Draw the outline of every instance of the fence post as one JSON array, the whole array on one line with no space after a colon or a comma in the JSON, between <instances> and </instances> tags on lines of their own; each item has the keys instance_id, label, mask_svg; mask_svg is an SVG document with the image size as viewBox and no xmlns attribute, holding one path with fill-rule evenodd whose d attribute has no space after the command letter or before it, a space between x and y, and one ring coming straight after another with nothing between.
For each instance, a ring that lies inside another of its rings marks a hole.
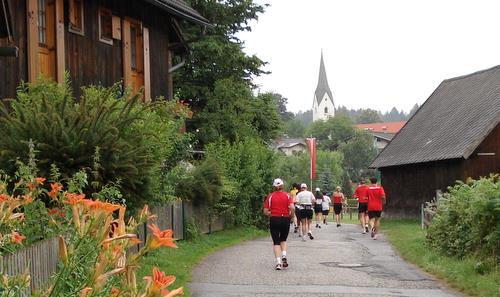
<instances>
[{"instance_id":1,"label":"fence post","mask_svg":"<svg viewBox=\"0 0 500 297\"><path fill-rule=\"evenodd\" d=\"M424 205L422 202L421 207L421 228L424 229L425 229L424 218Z\"/></svg>"},{"instance_id":2,"label":"fence post","mask_svg":"<svg viewBox=\"0 0 500 297\"><path fill-rule=\"evenodd\" d=\"M185 212L185 207L184 202L185 201L181 200L182 214L182 222L183 234L182 232L183 236L183 239L186 240L186 229Z\"/></svg>"}]
</instances>

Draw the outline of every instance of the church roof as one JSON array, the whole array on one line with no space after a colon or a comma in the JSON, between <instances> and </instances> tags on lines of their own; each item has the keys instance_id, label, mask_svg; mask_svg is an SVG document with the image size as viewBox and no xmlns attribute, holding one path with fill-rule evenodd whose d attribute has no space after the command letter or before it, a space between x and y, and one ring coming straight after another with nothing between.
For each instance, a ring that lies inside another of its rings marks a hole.
<instances>
[{"instance_id":1,"label":"church roof","mask_svg":"<svg viewBox=\"0 0 500 297\"><path fill-rule=\"evenodd\" d=\"M323 54L321 53L320 69L319 73L318 84L315 93L315 95L318 105L322 99L325 93L327 93L329 97L333 104L333 98L332 93L329 87L327 79L326 72L323 59Z\"/></svg>"}]
</instances>

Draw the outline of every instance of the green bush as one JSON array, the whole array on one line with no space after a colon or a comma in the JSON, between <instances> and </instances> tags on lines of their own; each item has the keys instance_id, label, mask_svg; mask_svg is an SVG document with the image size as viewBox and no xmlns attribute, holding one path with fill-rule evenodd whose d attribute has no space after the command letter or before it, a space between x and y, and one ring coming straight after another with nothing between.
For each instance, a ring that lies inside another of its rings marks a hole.
<instances>
[{"instance_id":1,"label":"green bush","mask_svg":"<svg viewBox=\"0 0 500 297\"><path fill-rule=\"evenodd\" d=\"M127 205L135 207L152 198L161 198L163 192L160 185L162 181L159 178L162 162L168 165L177 161L177 152L183 150L181 146L187 146L185 139L175 140L179 133L178 119L184 115L174 116L171 112L173 103L142 104L139 95L133 96L123 92L119 84L109 88L97 87L85 87L78 101L73 97L69 83L58 84L41 80L32 84L23 84L18 88L17 99L11 102L9 106L2 104L0 110L0 132L3 138L0 144L0 165L9 175L15 171L15 161L19 158L26 162L27 157L29 139L34 141L41 176L49 176L51 165L58 166L63 181L82 169L89 175L89 187L84 190L88 193L100 191L100 187L116 185L123 194Z\"/></svg>"},{"instance_id":2,"label":"green bush","mask_svg":"<svg viewBox=\"0 0 500 297\"><path fill-rule=\"evenodd\" d=\"M500 189L499 174L477 180L470 180L466 183L461 183L449 188L449 192L440 199L436 214L432 221L427 234L427 239L432 247L447 255L461 258L473 256L497 266L500 255ZM482 263L478 268L485 270Z\"/></svg>"},{"instance_id":3,"label":"green bush","mask_svg":"<svg viewBox=\"0 0 500 297\"><path fill-rule=\"evenodd\" d=\"M218 160L222 165L224 175L222 193L222 197L218 204L219 211L225 211L230 222L236 225L251 225L262 227L266 225L266 220L262 213L262 206L264 198L272 189L272 180L279 175L276 170L277 161L277 157L275 153L258 139L254 138L248 138L244 140L239 140L232 144L223 140L217 141L207 146L206 151L207 156Z\"/></svg>"}]
</instances>

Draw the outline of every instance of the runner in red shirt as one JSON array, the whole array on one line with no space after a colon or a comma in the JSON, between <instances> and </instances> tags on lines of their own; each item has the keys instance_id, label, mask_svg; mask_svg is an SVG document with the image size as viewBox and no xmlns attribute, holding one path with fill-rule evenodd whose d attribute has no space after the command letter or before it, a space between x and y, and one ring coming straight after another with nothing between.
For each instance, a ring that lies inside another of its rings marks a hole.
<instances>
[{"instance_id":1,"label":"runner in red shirt","mask_svg":"<svg viewBox=\"0 0 500 297\"><path fill-rule=\"evenodd\" d=\"M368 214L368 192L369 186L366 185L364 180L362 179L361 178L359 185L356 189L354 195L354 197L358 199L358 218L360 222L363 231L361 232L364 234L368 233L369 229L368 228L369 219Z\"/></svg>"},{"instance_id":2,"label":"runner in red shirt","mask_svg":"<svg viewBox=\"0 0 500 297\"><path fill-rule=\"evenodd\" d=\"M385 192L382 186L377 185L377 179L374 177L370 178L371 184L368 190L368 215L370 220L370 224L372 228L371 236L373 239L377 239L377 235L379 231L380 227L381 214L383 209L383 205L386 203L386 199Z\"/></svg>"},{"instance_id":3,"label":"runner in red shirt","mask_svg":"<svg viewBox=\"0 0 500 297\"><path fill-rule=\"evenodd\" d=\"M265 199L263 209L264 214L270 218L270 231L273 242L273 248L277 263L274 269L279 270L288 267L287 256L286 254L287 250L287 245L286 241L289 233L290 223L290 217L293 216L294 208L293 198L287 193L283 191L284 184L281 179L278 178L274 180L273 185L275 191L269 194Z\"/></svg>"}]
</instances>

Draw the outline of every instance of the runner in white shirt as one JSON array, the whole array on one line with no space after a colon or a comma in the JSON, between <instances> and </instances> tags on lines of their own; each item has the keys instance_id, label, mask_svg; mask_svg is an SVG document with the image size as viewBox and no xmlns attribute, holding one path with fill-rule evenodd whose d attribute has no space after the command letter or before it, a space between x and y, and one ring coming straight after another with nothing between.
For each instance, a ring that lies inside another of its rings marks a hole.
<instances>
[{"instance_id":1,"label":"runner in white shirt","mask_svg":"<svg viewBox=\"0 0 500 297\"><path fill-rule=\"evenodd\" d=\"M328 216L331 203L331 199L330 198L327 194L326 192L323 192L322 213L323 213L323 222L326 226L327 224L327 218Z\"/></svg>"},{"instance_id":2,"label":"runner in white shirt","mask_svg":"<svg viewBox=\"0 0 500 297\"><path fill-rule=\"evenodd\" d=\"M305 234L307 234L311 240L315 238L312 236L311 226L313 214L313 204L315 200L314 194L307 190L307 186L304 182L301 185L301 192L297 193L296 200L301 208L300 211L301 225L303 237L302 235L302 241L306 241Z\"/></svg>"}]
</instances>

